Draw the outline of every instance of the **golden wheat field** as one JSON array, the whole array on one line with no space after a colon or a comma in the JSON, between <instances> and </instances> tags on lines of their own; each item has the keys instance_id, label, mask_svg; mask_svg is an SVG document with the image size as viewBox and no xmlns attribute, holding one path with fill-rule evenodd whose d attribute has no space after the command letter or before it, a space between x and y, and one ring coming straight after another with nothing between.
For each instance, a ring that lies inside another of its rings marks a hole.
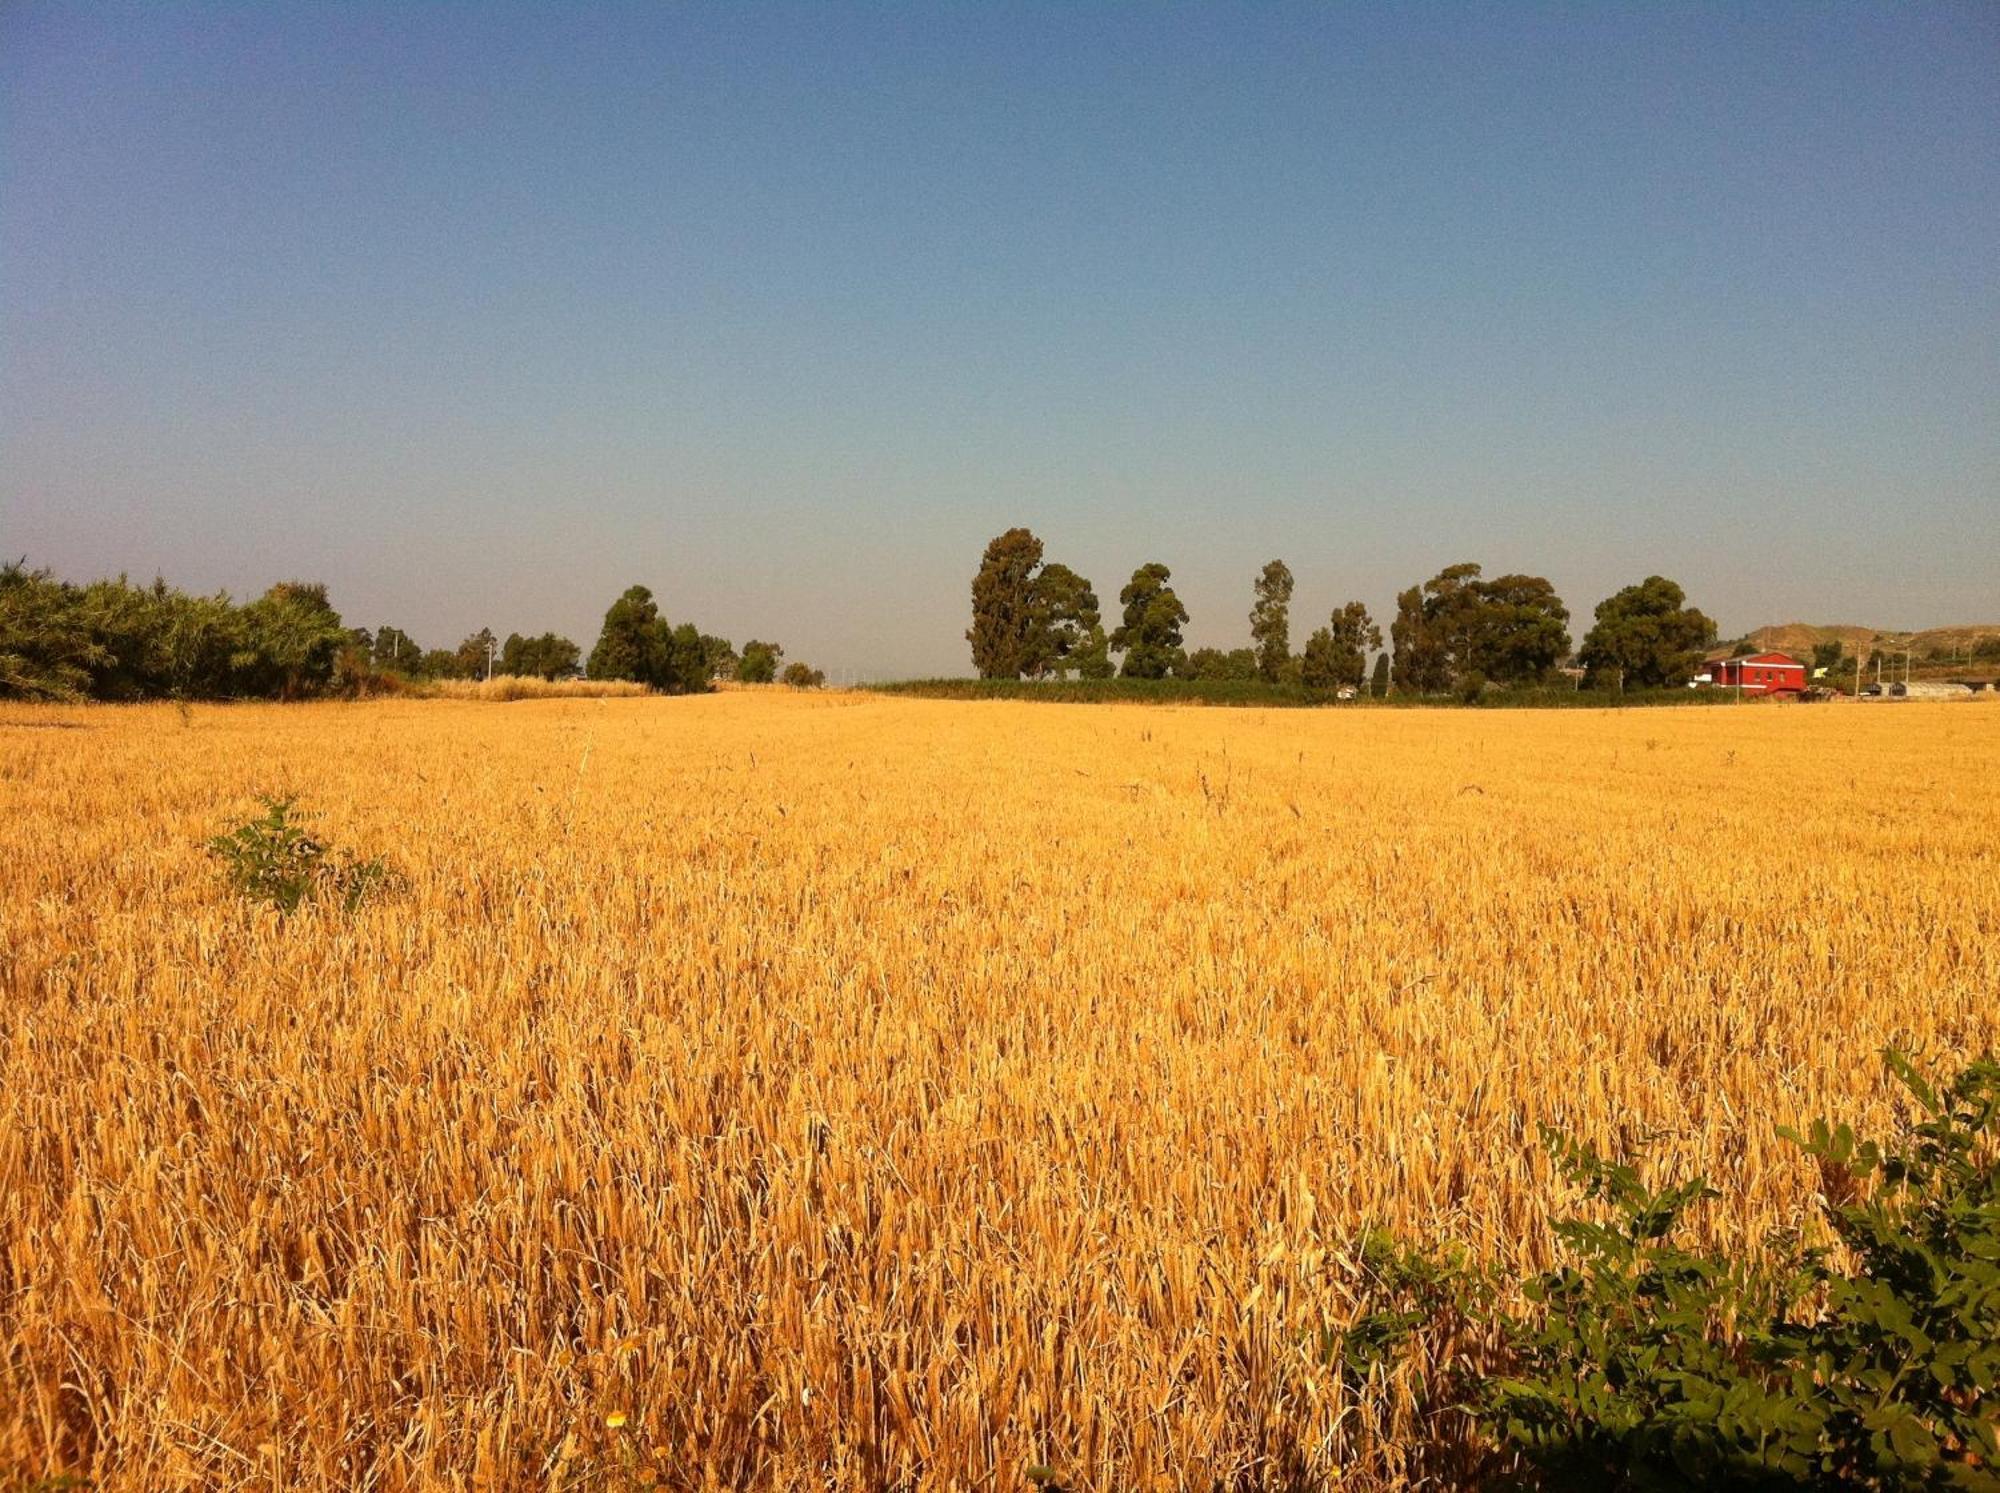
<instances>
[{"instance_id":1,"label":"golden wheat field","mask_svg":"<svg viewBox=\"0 0 2000 1493\"><path fill-rule=\"evenodd\" d=\"M2000 1021L2000 709L1968 705L1561 712L1275 711L950 702L742 691L703 698L0 710L0 1481L73 1474L104 1490L629 1487L1021 1489L1036 1463L1077 1489L1397 1483L1410 1407L1392 1382L1349 1400L1316 1344L1357 1309L1352 1246L1373 1225L1525 1265L1549 1259L1548 1214L1572 1206L1536 1136L1542 1121L1710 1175L1727 1193L1704 1226L1739 1241L1803 1218L1815 1179L1774 1128L1824 1112L1878 1122L1894 1112L1876 1049L1892 1040L1937 1063L1993 1044ZM407 884L355 912L316 906L287 919L234 898L203 841L288 792L332 845L390 859Z\"/></svg>"}]
</instances>

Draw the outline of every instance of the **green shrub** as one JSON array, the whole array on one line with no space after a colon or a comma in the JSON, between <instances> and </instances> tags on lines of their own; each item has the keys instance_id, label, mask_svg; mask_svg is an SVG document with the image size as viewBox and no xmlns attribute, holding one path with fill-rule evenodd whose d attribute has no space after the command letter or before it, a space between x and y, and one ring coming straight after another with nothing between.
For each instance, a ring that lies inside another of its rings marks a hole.
<instances>
[{"instance_id":1,"label":"green shrub","mask_svg":"<svg viewBox=\"0 0 2000 1493\"><path fill-rule=\"evenodd\" d=\"M1415 1333L1461 1332L1447 1317L1490 1313L1496 1349L1486 1370L1446 1387L1499 1452L1511 1451L1540 1484L1567 1489L2000 1489L2000 1123L2000 1066L1985 1058L1939 1091L1895 1053L1886 1058L1921 1113L1893 1144L1857 1140L1849 1128L1817 1121L1806 1135L1784 1132L1816 1160L1823 1182L1822 1218L1837 1250L1776 1240L1775 1263L1755 1265L1683 1243L1689 1212L1718 1196L1699 1177L1654 1191L1634 1169L1557 1135L1547 1137L1559 1161L1606 1215L1558 1223L1565 1262L1523 1284L1526 1311L1498 1312L1495 1283L1436 1255L1420 1266L1400 1256L1386 1296L1340 1336L1337 1351L1364 1371L1405 1348Z\"/></svg>"},{"instance_id":2,"label":"green shrub","mask_svg":"<svg viewBox=\"0 0 2000 1493\"><path fill-rule=\"evenodd\" d=\"M266 813L208 841L208 849L222 861L231 887L246 900L267 903L287 915L315 898L332 902L351 913L372 897L400 885L400 878L380 857L363 860L333 852L294 820L292 798L260 797Z\"/></svg>"}]
</instances>

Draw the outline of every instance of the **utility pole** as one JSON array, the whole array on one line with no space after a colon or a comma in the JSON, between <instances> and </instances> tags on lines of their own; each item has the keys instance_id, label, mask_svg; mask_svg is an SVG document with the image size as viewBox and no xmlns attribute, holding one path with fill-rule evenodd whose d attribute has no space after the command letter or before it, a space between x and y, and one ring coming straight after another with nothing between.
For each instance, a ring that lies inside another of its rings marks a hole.
<instances>
[{"instance_id":1,"label":"utility pole","mask_svg":"<svg viewBox=\"0 0 2000 1493\"><path fill-rule=\"evenodd\" d=\"M486 673L486 679L489 683L492 678L495 653L497 641L489 632L488 641L488 653Z\"/></svg>"}]
</instances>

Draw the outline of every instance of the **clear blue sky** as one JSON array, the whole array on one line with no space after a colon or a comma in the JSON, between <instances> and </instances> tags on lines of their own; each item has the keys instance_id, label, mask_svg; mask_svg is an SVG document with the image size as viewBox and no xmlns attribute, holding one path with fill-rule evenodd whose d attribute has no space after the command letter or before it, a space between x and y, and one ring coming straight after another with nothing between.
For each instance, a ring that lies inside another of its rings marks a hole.
<instances>
[{"instance_id":1,"label":"clear blue sky","mask_svg":"<svg viewBox=\"0 0 2000 1493\"><path fill-rule=\"evenodd\" d=\"M1459 559L1550 575L1580 623L1607 591L1656 571L1674 576L1731 631L1792 618L1902 626L2000 620L2000 5L1358 7L54 4L0 6L0 548L78 578L119 571L247 594L290 574L326 579L348 619L447 645L480 625L591 638L623 585L649 583L669 616L861 673L964 672L968 580L988 536L1025 522L1111 602L1135 564L1165 560L1193 614L1191 643L1242 644L1252 575L1276 554L1300 577L1294 630L1351 596L1386 616L1396 589Z\"/></svg>"}]
</instances>

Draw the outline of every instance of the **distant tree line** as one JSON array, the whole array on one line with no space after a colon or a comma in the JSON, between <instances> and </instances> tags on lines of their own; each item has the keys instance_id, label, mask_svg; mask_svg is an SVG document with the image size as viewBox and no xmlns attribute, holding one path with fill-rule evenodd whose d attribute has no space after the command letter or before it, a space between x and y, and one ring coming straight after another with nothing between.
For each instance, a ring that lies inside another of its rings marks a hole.
<instances>
[{"instance_id":1,"label":"distant tree line","mask_svg":"<svg viewBox=\"0 0 2000 1493\"><path fill-rule=\"evenodd\" d=\"M355 640L328 601L324 585L301 581L281 582L253 601L239 605L225 594L198 597L156 580L151 586L134 585L124 578L77 585L17 562L0 567L0 694L36 699L300 698L329 691L343 665L365 667Z\"/></svg>"},{"instance_id":2,"label":"distant tree line","mask_svg":"<svg viewBox=\"0 0 2000 1493\"><path fill-rule=\"evenodd\" d=\"M1383 633L1362 603L1352 600L1335 609L1294 655L1291 643L1292 572L1281 559L1267 563L1253 581L1249 647L1186 649L1187 610L1170 585L1171 570L1157 561L1140 565L1120 593L1121 621L1107 634L1092 584L1065 565L1044 562L1044 545L1030 530L1015 527L989 542L972 583L972 625L967 634L975 667L982 678L1124 678L1248 681L1381 695L1475 695L1486 688L1546 684L1572 657L1583 687L1667 688L1691 679L1717 636L1713 621L1689 605L1680 586L1657 575L1622 590L1596 607L1595 624L1572 655L1568 611L1547 578L1517 573L1486 579L1479 564L1458 563L1399 594L1385 650Z\"/></svg>"},{"instance_id":3,"label":"distant tree line","mask_svg":"<svg viewBox=\"0 0 2000 1493\"><path fill-rule=\"evenodd\" d=\"M374 693L414 683L504 675L560 680L587 672L578 644L551 631L534 636L511 632L502 643L486 628L467 637L454 649L426 649L401 627L350 628L331 604L323 583L282 581L251 602L237 603L226 594L194 595L157 580L145 587L121 578L76 585L17 561L0 567L0 697L59 700L290 699ZM727 640L703 634L689 623L670 628L646 588L634 586L613 603L586 667L591 679L636 680L671 694L707 689L717 678L769 683L779 679L783 647L753 638L739 653ZM824 674L797 661L784 670L783 682L804 688L824 684Z\"/></svg>"},{"instance_id":4,"label":"distant tree line","mask_svg":"<svg viewBox=\"0 0 2000 1493\"><path fill-rule=\"evenodd\" d=\"M671 624L663 615L649 588L635 584L624 592L609 608L585 670L590 679L638 681L669 695L708 691L719 680L758 684L779 682L796 687L818 687L824 684L823 672L796 661L780 670L785 650L779 643L751 638L739 652L727 639L703 633L694 623Z\"/></svg>"}]
</instances>

